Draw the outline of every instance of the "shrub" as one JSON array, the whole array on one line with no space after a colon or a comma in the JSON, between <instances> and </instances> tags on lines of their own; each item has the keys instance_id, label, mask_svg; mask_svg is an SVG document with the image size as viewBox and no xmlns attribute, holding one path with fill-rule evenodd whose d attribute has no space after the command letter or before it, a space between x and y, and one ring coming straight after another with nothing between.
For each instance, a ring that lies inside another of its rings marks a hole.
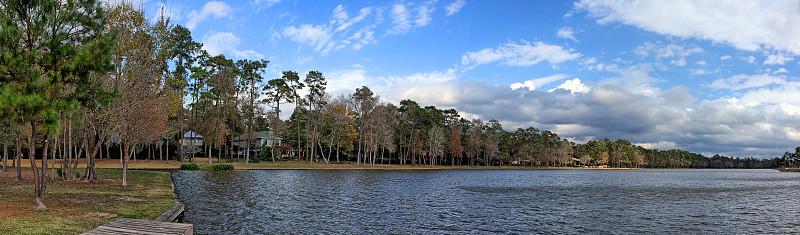
<instances>
[{"instance_id":1,"label":"shrub","mask_svg":"<svg viewBox=\"0 0 800 235\"><path fill-rule=\"evenodd\" d=\"M234 170L234 166L229 164L209 165L184 164L182 165L181 166L181 170L190 170L211 171L223 171Z\"/></svg>"},{"instance_id":2,"label":"shrub","mask_svg":"<svg viewBox=\"0 0 800 235\"><path fill-rule=\"evenodd\" d=\"M218 165L211 165L212 170L215 171L223 171L234 170L234 166L229 164L222 164Z\"/></svg>"},{"instance_id":3,"label":"shrub","mask_svg":"<svg viewBox=\"0 0 800 235\"><path fill-rule=\"evenodd\" d=\"M252 157L249 159L249 163L258 163L261 161L256 157Z\"/></svg>"},{"instance_id":4,"label":"shrub","mask_svg":"<svg viewBox=\"0 0 800 235\"><path fill-rule=\"evenodd\" d=\"M200 168L201 167L196 164L182 164L180 167L181 170L199 170Z\"/></svg>"}]
</instances>

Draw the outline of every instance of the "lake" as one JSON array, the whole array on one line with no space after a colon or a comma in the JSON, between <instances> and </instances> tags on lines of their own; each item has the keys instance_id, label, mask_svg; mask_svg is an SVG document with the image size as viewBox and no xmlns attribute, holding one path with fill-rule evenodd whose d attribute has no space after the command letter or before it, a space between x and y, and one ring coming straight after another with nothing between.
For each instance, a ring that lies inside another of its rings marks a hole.
<instances>
[{"instance_id":1,"label":"lake","mask_svg":"<svg viewBox=\"0 0 800 235\"><path fill-rule=\"evenodd\" d=\"M800 173L780 172L773 170L428 170L413 171L355 170L256 170L219 172L183 171L172 173L179 199L186 204L184 222L193 224L197 234L323 233L372 234L400 233L404 234L527 233L716 233L732 234L753 233L800 233Z\"/></svg>"}]
</instances>

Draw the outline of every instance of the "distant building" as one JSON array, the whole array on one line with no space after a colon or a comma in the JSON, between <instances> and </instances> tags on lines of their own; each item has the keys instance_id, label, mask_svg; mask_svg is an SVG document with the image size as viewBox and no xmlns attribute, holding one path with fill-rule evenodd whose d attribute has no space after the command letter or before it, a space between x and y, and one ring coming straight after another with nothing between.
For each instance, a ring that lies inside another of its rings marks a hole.
<instances>
[{"instance_id":1,"label":"distant building","mask_svg":"<svg viewBox=\"0 0 800 235\"><path fill-rule=\"evenodd\" d=\"M254 132L249 134L243 134L236 138L232 141L232 145L237 147L241 155L245 152L248 147L248 140L250 141L249 144L250 151L257 153L261 151L265 146L270 147L278 147L282 145L280 137L276 137L273 130L269 130L265 131Z\"/></svg>"},{"instance_id":2,"label":"distant building","mask_svg":"<svg viewBox=\"0 0 800 235\"><path fill-rule=\"evenodd\" d=\"M204 137L198 134L193 131L189 131L185 133L184 133L180 141L183 146L184 151L182 152L187 153L192 153L192 152L196 153L202 151Z\"/></svg>"}]
</instances>

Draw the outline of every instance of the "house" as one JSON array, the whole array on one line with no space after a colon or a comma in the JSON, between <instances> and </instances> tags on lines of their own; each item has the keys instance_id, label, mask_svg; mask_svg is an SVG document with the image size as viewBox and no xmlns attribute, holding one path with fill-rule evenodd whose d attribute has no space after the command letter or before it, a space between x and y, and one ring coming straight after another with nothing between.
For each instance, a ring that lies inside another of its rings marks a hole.
<instances>
[{"instance_id":1,"label":"house","mask_svg":"<svg viewBox=\"0 0 800 235\"><path fill-rule=\"evenodd\" d=\"M183 152L186 153L192 153L192 152L196 153L202 151L203 143L203 139L204 137L198 134L193 131L189 131L185 133L184 133L180 141L182 145L184 150Z\"/></svg>"},{"instance_id":2,"label":"house","mask_svg":"<svg viewBox=\"0 0 800 235\"><path fill-rule=\"evenodd\" d=\"M250 151L257 153L261 151L264 146L270 146L277 147L282 145L280 137L276 137L273 130L269 130L265 131L254 132L249 134L243 134L236 138L232 141L232 145L237 147L242 154L248 147L248 140L250 140L249 145Z\"/></svg>"}]
</instances>

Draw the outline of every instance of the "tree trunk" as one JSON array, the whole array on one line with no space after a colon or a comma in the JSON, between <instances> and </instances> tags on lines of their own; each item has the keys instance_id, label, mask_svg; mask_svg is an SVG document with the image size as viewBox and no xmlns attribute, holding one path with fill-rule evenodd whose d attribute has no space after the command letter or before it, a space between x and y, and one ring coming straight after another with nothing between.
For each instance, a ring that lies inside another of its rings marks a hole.
<instances>
[{"instance_id":1,"label":"tree trunk","mask_svg":"<svg viewBox=\"0 0 800 235\"><path fill-rule=\"evenodd\" d=\"M55 153L56 153L55 147L59 146L58 145L57 138L58 137L53 138L53 143L54 144L50 145L51 150L50 148L51 154L50 152L52 163L50 166L51 173L50 174L51 177L55 177L56 173L55 168L56 163L55 162L56 157Z\"/></svg>"},{"instance_id":2,"label":"tree trunk","mask_svg":"<svg viewBox=\"0 0 800 235\"><path fill-rule=\"evenodd\" d=\"M70 179L70 180L74 178L74 174L72 174L72 172L71 163L74 152L72 130L72 120L68 118L67 123L67 129L66 133L67 135L65 139L65 145L66 157L65 155L66 162L64 163L65 167L65 169L63 170L65 174L64 179Z\"/></svg>"},{"instance_id":3,"label":"tree trunk","mask_svg":"<svg viewBox=\"0 0 800 235\"><path fill-rule=\"evenodd\" d=\"M110 152L110 145L111 145L110 141L106 141L105 147L106 153L106 159L109 160L111 159Z\"/></svg>"},{"instance_id":4,"label":"tree trunk","mask_svg":"<svg viewBox=\"0 0 800 235\"><path fill-rule=\"evenodd\" d=\"M61 164L62 174L60 177L64 180L68 180L66 172L68 168L67 161L67 140L68 138L66 132L67 134L67 127L65 126L63 132L64 130L64 137L62 141L62 145L61 152L62 160ZM65 118L64 123L66 123L66 119Z\"/></svg>"},{"instance_id":5,"label":"tree trunk","mask_svg":"<svg viewBox=\"0 0 800 235\"><path fill-rule=\"evenodd\" d=\"M129 153L130 151L130 144L126 142L124 149L124 157L125 155L123 162L122 181L122 187L127 186L127 181L126 183L128 168L128 161L130 157Z\"/></svg>"},{"instance_id":6,"label":"tree trunk","mask_svg":"<svg viewBox=\"0 0 800 235\"><path fill-rule=\"evenodd\" d=\"M84 154L86 148L86 144L84 140L84 144L79 149L77 153L75 153L74 157L73 155L74 161L71 171L70 170L72 179L75 179L75 172L77 172L77 168L79 161L81 155L85 155ZM88 163L88 157L87 159L87 165Z\"/></svg>"},{"instance_id":7,"label":"tree trunk","mask_svg":"<svg viewBox=\"0 0 800 235\"><path fill-rule=\"evenodd\" d=\"M15 150L16 164L15 166L17 170L17 180L20 181L22 180L21 169L21 159L23 155L21 151L21 138L17 137L15 146L16 152Z\"/></svg>"},{"instance_id":8,"label":"tree trunk","mask_svg":"<svg viewBox=\"0 0 800 235\"><path fill-rule=\"evenodd\" d=\"M337 162L340 162L340 159L339 154L341 146L340 145L340 141L337 141L337 145L336 158Z\"/></svg>"},{"instance_id":9,"label":"tree trunk","mask_svg":"<svg viewBox=\"0 0 800 235\"><path fill-rule=\"evenodd\" d=\"M166 140L166 152L165 163L168 163L169 161L170 156L169 155L170 151L169 153L169 137L167 137Z\"/></svg>"},{"instance_id":10,"label":"tree trunk","mask_svg":"<svg viewBox=\"0 0 800 235\"><path fill-rule=\"evenodd\" d=\"M195 152L197 144L196 143L196 139L197 138L192 138L191 151L190 163L194 163ZM193 132L193 137L195 137L197 134ZM135 156L134 158L134 163L135 161Z\"/></svg>"},{"instance_id":11,"label":"tree trunk","mask_svg":"<svg viewBox=\"0 0 800 235\"><path fill-rule=\"evenodd\" d=\"M84 141L84 146L86 153L86 162L87 166L83 177L80 177L86 182L98 182L99 178L96 172L96 163L95 165L96 160L95 156L96 156L101 144L99 138L99 136L96 132L94 136L90 136L87 132L86 138Z\"/></svg>"},{"instance_id":12,"label":"tree trunk","mask_svg":"<svg viewBox=\"0 0 800 235\"><path fill-rule=\"evenodd\" d=\"M4 140L3 143L3 160L2 171L4 172L8 172L7 168L8 154L8 140Z\"/></svg>"},{"instance_id":13,"label":"tree trunk","mask_svg":"<svg viewBox=\"0 0 800 235\"><path fill-rule=\"evenodd\" d=\"M31 128L31 132L29 136L28 143L29 157L31 164L31 169L33 173L35 189L35 205L34 210L46 210L47 208L44 203L44 195L46 188L46 184L47 180L45 178L44 172L46 164L46 160L43 156L43 168L41 169L38 168L35 160L35 142L36 124L34 120L30 121Z\"/></svg>"}]
</instances>

